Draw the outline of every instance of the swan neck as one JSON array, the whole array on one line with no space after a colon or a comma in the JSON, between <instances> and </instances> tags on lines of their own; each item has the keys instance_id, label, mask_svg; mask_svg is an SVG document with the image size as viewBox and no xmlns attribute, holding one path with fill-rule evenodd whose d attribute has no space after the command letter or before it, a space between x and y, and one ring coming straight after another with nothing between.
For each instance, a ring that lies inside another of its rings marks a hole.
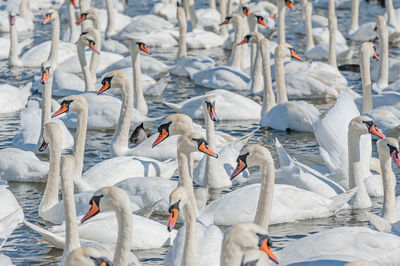
<instances>
[{"instance_id":1,"label":"swan neck","mask_svg":"<svg viewBox=\"0 0 400 266\"><path fill-rule=\"evenodd\" d=\"M265 39L261 40L259 45L259 49L258 49L261 54L263 63L262 68L264 84L264 92L262 110L262 115L261 117L267 114L270 109L275 105L275 97L272 86L272 81L270 65L270 44L268 39Z\"/></svg>"},{"instance_id":2,"label":"swan neck","mask_svg":"<svg viewBox=\"0 0 400 266\"><path fill-rule=\"evenodd\" d=\"M42 98L41 119L41 130L42 128L43 130L45 124L51 121L51 107L52 93L53 75L51 75L46 83L46 84L41 85L43 86L42 94ZM41 131L38 141L38 145L40 145L42 133L42 130Z\"/></svg>"},{"instance_id":3,"label":"swan neck","mask_svg":"<svg viewBox=\"0 0 400 266\"><path fill-rule=\"evenodd\" d=\"M258 47L261 40L262 39L258 37L260 36L256 36L257 40L257 43L252 43L252 53L254 51L256 54L254 62L252 74L251 89L250 89L252 94L260 93L263 87L262 84L263 83L262 68L262 59ZM254 49L253 48L253 44L255 46Z\"/></svg>"},{"instance_id":4,"label":"swan neck","mask_svg":"<svg viewBox=\"0 0 400 266\"><path fill-rule=\"evenodd\" d=\"M177 15L179 27L179 45L177 59L183 58L187 56L187 48L186 39L187 27L187 23L185 13L183 8L179 7L178 7L177 11ZM213 0L209 0L211 1Z\"/></svg>"},{"instance_id":5,"label":"swan neck","mask_svg":"<svg viewBox=\"0 0 400 266\"><path fill-rule=\"evenodd\" d=\"M28 21L32 21L32 14L30 8L30 0L21 0L19 7L19 16L25 20Z\"/></svg>"},{"instance_id":6,"label":"swan neck","mask_svg":"<svg viewBox=\"0 0 400 266\"><path fill-rule=\"evenodd\" d=\"M78 56L84 78L85 84L85 90L86 92L93 91L95 90L94 85L91 80L91 75L89 67L87 64L85 53L85 49L84 45L80 44L79 44L77 48Z\"/></svg>"},{"instance_id":7,"label":"swan neck","mask_svg":"<svg viewBox=\"0 0 400 266\"><path fill-rule=\"evenodd\" d=\"M361 48L360 55L360 69L362 81L363 96L363 100L362 111L364 113L371 111L373 109L372 96L371 82L370 69L370 57L367 51L366 46L362 46Z\"/></svg>"},{"instance_id":8,"label":"swan neck","mask_svg":"<svg viewBox=\"0 0 400 266\"><path fill-rule=\"evenodd\" d=\"M142 87L142 83L141 76L142 76L140 64L140 52L135 48L136 44L135 42L131 42L130 48L131 52L131 57L133 69L134 94L134 105L137 110L144 115L148 115L148 109L147 104L145 100Z\"/></svg>"},{"instance_id":9,"label":"swan neck","mask_svg":"<svg viewBox=\"0 0 400 266\"><path fill-rule=\"evenodd\" d=\"M336 46L336 40L337 24L337 20L336 16L332 15L329 18L329 51L328 64L336 68L337 70Z\"/></svg>"},{"instance_id":10,"label":"swan neck","mask_svg":"<svg viewBox=\"0 0 400 266\"><path fill-rule=\"evenodd\" d=\"M206 156L206 158L205 181L203 185L211 187L217 187L218 178L216 175L218 159L211 156ZM207 141L211 150L215 150L216 146L215 135L214 121L211 120L207 109L203 103L203 112L205 121L206 129L206 133Z\"/></svg>"},{"instance_id":11,"label":"swan neck","mask_svg":"<svg viewBox=\"0 0 400 266\"><path fill-rule=\"evenodd\" d=\"M77 121L76 136L74 146L74 154L76 162L75 173L75 178L76 182L77 190L81 192L87 190L78 186L83 186L83 180L81 179L83 167L84 157L85 145L87 129L88 113L87 106L86 108L82 108L78 113L77 111Z\"/></svg>"},{"instance_id":12,"label":"swan neck","mask_svg":"<svg viewBox=\"0 0 400 266\"><path fill-rule=\"evenodd\" d=\"M132 226L132 222L133 216L128 202L120 202L119 207L116 213L118 224L118 237L114 256L114 260L113 262L115 266L123 266L128 265L129 259L129 255L131 248L132 230L133 230Z\"/></svg>"},{"instance_id":13,"label":"swan neck","mask_svg":"<svg viewBox=\"0 0 400 266\"><path fill-rule=\"evenodd\" d=\"M100 54L96 53L97 52L92 51L90 65L89 70L90 68L90 81L92 84L93 90L95 90L96 74L97 70L100 60ZM90 28L90 32L94 37L96 45L96 47L100 53L101 50L101 35L99 31L98 31L94 28Z\"/></svg>"},{"instance_id":14,"label":"swan neck","mask_svg":"<svg viewBox=\"0 0 400 266\"><path fill-rule=\"evenodd\" d=\"M388 20L391 25L397 30L395 31L400 31L400 26L397 22L397 19L395 11L392 0L386 0L385 3L387 11L388 16Z\"/></svg>"},{"instance_id":15,"label":"swan neck","mask_svg":"<svg viewBox=\"0 0 400 266\"><path fill-rule=\"evenodd\" d=\"M178 147L177 155L178 159L178 174L179 172L178 186L182 186L185 188L188 195L189 200L188 201L193 207L196 212L196 216L198 216L197 210L197 206L194 194L193 183L193 181L191 173L191 167L193 166L193 162L192 155L187 153L181 152L179 146Z\"/></svg>"},{"instance_id":16,"label":"swan neck","mask_svg":"<svg viewBox=\"0 0 400 266\"><path fill-rule=\"evenodd\" d=\"M187 266L198 265L198 243L197 234L196 213L193 205L188 202L183 208L184 216L186 224L185 242L181 264L181 266Z\"/></svg>"},{"instance_id":17,"label":"swan neck","mask_svg":"<svg viewBox=\"0 0 400 266\"><path fill-rule=\"evenodd\" d=\"M389 71L388 73L389 65L389 60L388 53L389 49L388 44L389 43L388 36L388 30L386 24L386 22L383 18L383 25L382 25L378 28L379 44L380 52L379 71L379 75L377 83L378 83L380 88L384 88L388 87L389 79Z\"/></svg>"},{"instance_id":18,"label":"swan neck","mask_svg":"<svg viewBox=\"0 0 400 266\"><path fill-rule=\"evenodd\" d=\"M51 22L52 30L52 37L50 53L48 59L48 60L53 66L57 65L58 59L59 42L60 36L60 20L58 14L54 14L54 20L53 18Z\"/></svg>"},{"instance_id":19,"label":"swan neck","mask_svg":"<svg viewBox=\"0 0 400 266\"><path fill-rule=\"evenodd\" d=\"M18 37L17 32L15 26L15 22L14 25L10 25L10 42L9 61L9 65L10 67L17 66L19 65L19 61L17 49L18 49Z\"/></svg>"},{"instance_id":20,"label":"swan neck","mask_svg":"<svg viewBox=\"0 0 400 266\"><path fill-rule=\"evenodd\" d=\"M328 17L332 15L335 15L335 0L328 0Z\"/></svg>"},{"instance_id":21,"label":"swan neck","mask_svg":"<svg viewBox=\"0 0 400 266\"><path fill-rule=\"evenodd\" d=\"M352 0L351 11L351 20L350 33L353 33L359 29L359 0Z\"/></svg>"},{"instance_id":22,"label":"swan neck","mask_svg":"<svg viewBox=\"0 0 400 266\"><path fill-rule=\"evenodd\" d=\"M388 221L392 223L397 221L396 200L395 192L396 182L396 178L393 171L391 166L392 164L392 159L386 155L387 151L382 151L378 144L378 149L380 164L382 171L382 179L383 183L384 195L382 213L382 217Z\"/></svg>"},{"instance_id":23,"label":"swan neck","mask_svg":"<svg viewBox=\"0 0 400 266\"><path fill-rule=\"evenodd\" d=\"M241 64L242 50L242 46L237 46L236 44L241 41L243 37L243 33L242 24L241 18L239 16L232 18L235 33L234 36L234 41L232 46L232 50L230 62L230 66L233 68L240 69Z\"/></svg>"},{"instance_id":24,"label":"swan neck","mask_svg":"<svg viewBox=\"0 0 400 266\"><path fill-rule=\"evenodd\" d=\"M220 11L220 20L223 22L227 14L227 5L226 0L220 0L220 7L219 5ZM229 26L225 25L221 27L221 36L225 38L228 36L228 27Z\"/></svg>"},{"instance_id":25,"label":"swan neck","mask_svg":"<svg viewBox=\"0 0 400 266\"><path fill-rule=\"evenodd\" d=\"M106 37L106 39L110 38L110 36L114 34L115 28L115 17L116 13L113 6L113 1L111 0L106 0L107 18Z\"/></svg>"},{"instance_id":26,"label":"swan neck","mask_svg":"<svg viewBox=\"0 0 400 266\"><path fill-rule=\"evenodd\" d=\"M358 186L358 190L355 195L353 199L352 206L357 209L368 208L372 206L372 204L368 194L364 183L364 179L362 165L363 161L361 159L360 142L361 136L355 132L354 131L350 123L348 134L348 170L349 190Z\"/></svg>"},{"instance_id":27,"label":"swan neck","mask_svg":"<svg viewBox=\"0 0 400 266\"><path fill-rule=\"evenodd\" d=\"M283 102L287 102L288 100L286 89L285 81L284 64L284 57L283 53L285 48L279 45L276 49L275 52L275 76L276 84L277 102L278 104Z\"/></svg>"},{"instance_id":28,"label":"swan neck","mask_svg":"<svg viewBox=\"0 0 400 266\"><path fill-rule=\"evenodd\" d=\"M121 84L122 103L121 108L119 120L116 128L112 142L111 151L112 156L122 156L127 154L128 148L129 132L133 111L133 90L131 85L129 79L125 79L123 84Z\"/></svg>"},{"instance_id":29,"label":"swan neck","mask_svg":"<svg viewBox=\"0 0 400 266\"><path fill-rule=\"evenodd\" d=\"M305 6L305 15L306 41L306 51L308 51L313 48L315 47L315 45L312 34L312 4L311 2L307 2Z\"/></svg>"},{"instance_id":30,"label":"swan neck","mask_svg":"<svg viewBox=\"0 0 400 266\"><path fill-rule=\"evenodd\" d=\"M198 19L195 12L195 5L194 0L186 0L186 5L188 6L188 10L190 15L191 25L192 23L192 29L195 29L197 27Z\"/></svg>"},{"instance_id":31,"label":"swan neck","mask_svg":"<svg viewBox=\"0 0 400 266\"><path fill-rule=\"evenodd\" d=\"M275 178L275 169L273 160L271 155L269 153L264 161L260 165L262 180L259 199L256 214L254 219L254 223L259 225L263 227L264 229L268 229L271 212L272 208Z\"/></svg>"},{"instance_id":32,"label":"swan neck","mask_svg":"<svg viewBox=\"0 0 400 266\"><path fill-rule=\"evenodd\" d=\"M70 27L70 41L71 43L75 43L78 35L77 28L77 26L75 22L76 20L75 13L75 9L72 4L69 0L67 5L68 11L68 16Z\"/></svg>"},{"instance_id":33,"label":"swan neck","mask_svg":"<svg viewBox=\"0 0 400 266\"><path fill-rule=\"evenodd\" d=\"M284 1L280 0L277 0L278 10L278 44L281 45L286 43L285 32L285 10Z\"/></svg>"}]
</instances>

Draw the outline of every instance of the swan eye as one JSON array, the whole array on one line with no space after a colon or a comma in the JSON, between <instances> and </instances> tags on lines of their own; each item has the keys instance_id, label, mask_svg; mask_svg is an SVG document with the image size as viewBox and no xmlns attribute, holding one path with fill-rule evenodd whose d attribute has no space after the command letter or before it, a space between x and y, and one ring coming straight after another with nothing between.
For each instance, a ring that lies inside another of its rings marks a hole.
<instances>
[{"instance_id":1,"label":"swan eye","mask_svg":"<svg viewBox=\"0 0 400 266\"><path fill-rule=\"evenodd\" d=\"M398 158L399 154L399 152L397 148L389 144L386 145L389 147L389 151L391 155L394 151L395 154L395 157Z\"/></svg>"},{"instance_id":2,"label":"swan eye","mask_svg":"<svg viewBox=\"0 0 400 266\"><path fill-rule=\"evenodd\" d=\"M374 125L373 121L361 121L368 126L368 129L372 127Z\"/></svg>"},{"instance_id":3,"label":"swan eye","mask_svg":"<svg viewBox=\"0 0 400 266\"><path fill-rule=\"evenodd\" d=\"M172 123L172 121L171 121L167 123L165 123L163 124L158 127L158 132L161 133L163 129L167 131L168 132L169 132L169 128Z\"/></svg>"},{"instance_id":4,"label":"swan eye","mask_svg":"<svg viewBox=\"0 0 400 266\"><path fill-rule=\"evenodd\" d=\"M111 76L103 78L103 80L101 82L102 85L104 86L107 81L110 85L111 83L111 79L112 81L113 76Z\"/></svg>"}]
</instances>

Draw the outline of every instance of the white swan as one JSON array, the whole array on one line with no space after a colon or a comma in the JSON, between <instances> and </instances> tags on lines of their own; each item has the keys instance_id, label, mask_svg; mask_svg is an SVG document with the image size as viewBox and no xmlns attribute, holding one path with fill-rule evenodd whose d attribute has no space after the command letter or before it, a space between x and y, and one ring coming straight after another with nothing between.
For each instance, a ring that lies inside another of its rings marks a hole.
<instances>
[{"instance_id":1,"label":"white swan","mask_svg":"<svg viewBox=\"0 0 400 266\"><path fill-rule=\"evenodd\" d=\"M179 6L177 9L177 17L179 25L179 32L178 51L177 60L176 64L171 71L171 75L191 77L196 73L203 70L214 67L216 62L207 56L200 55L194 56L188 56L187 53L186 35L187 31L187 22L185 14L183 7Z\"/></svg>"},{"instance_id":2,"label":"white swan","mask_svg":"<svg viewBox=\"0 0 400 266\"><path fill-rule=\"evenodd\" d=\"M18 12L20 17L15 22L15 27L17 32L21 34L26 34L32 31L33 31L34 27L33 22L33 17L32 13L30 9L30 0L21 0L19 6L19 12ZM7 18L8 14L8 10L5 10L0 12L0 18L1 16L0 23L0 33L6 33L11 31L10 27L9 26L9 22ZM16 13L16 10L10 10L10 13Z\"/></svg>"},{"instance_id":3,"label":"white swan","mask_svg":"<svg viewBox=\"0 0 400 266\"><path fill-rule=\"evenodd\" d=\"M0 93L1 97L0 104L0 114L4 114L16 112L22 110L27 105L28 99L31 94L30 90L32 86L31 81L25 85L18 87L13 86L9 84L0 84Z\"/></svg>"},{"instance_id":4,"label":"white swan","mask_svg":"<svg viewBox=\"0 0 400 266\"><path fill-rule=\"evenodd\" d=\"M25 52L18 58L17 52L17 39L11 38L9 65L15 67L19 66L30 67L40 67L41 62L47 60L54 64L55 64L59 61L61 62L75 53L75 49L74 45L70 43L60 42L60 21L59 16L57 10L49 9L46 14L42 24L46 24L51 21L52 31L52 40L43 42L31 48ZM47 53L50 49L50 54Z\"/></svg>"},{"instance_id":5,"label":"white swan","mask_svg":"<svg viewBox=\"0 0 400 266\"><path fill-rule=\"evenodd\" d=\"M260 166L261 170L262 184L248 185L227 194L212 202L200 211L200 220L205 224L214 223L220 225L230 225L239 223L252 221L265 227L271 224L290 222L307 219L328 217L334 214L334 212L343 207L348 200L354 195L355 191L352 190L337 197L328 198L312 192L287 185L274 185L275 177L275 169L272 157L269 151L265 148L257 144L253 144L244 148L237 160L237 166L231 176L233 178L247 167L256 166Z\"/></svg>"},{"instance_id":6,"label":"white swan","mask_svg":"<svg viewBox=\"0 0 400 266\"><path fill-rule=\"evenodd\" d=\"M260 120L261 107L258 103L248 98L238 94L222 89L218 89L207 92L205 95L196 96L189 99L176 104L174 103L162 102L165 104L176 111L176 112L183 113L189 116L194 119L203 119L202 106L203 98L207 95L215 95L215 101L218 108L217 112L218 119L223 120ZM231 112L236 109L235 113Z\"/></svg>"},{"instance_id":7,"label":"white swan","mask_svg":"<svg viewBox=\"0 0 400 266\"><path fill-rule=\"evenodd\" d=\"M21 113L21 127L17 133L13 138L13 146L25 150L29 150L37 153L40 143L41 134L45 124L51 121L52 89L54 68L50 62L46 61L41 64L41 81L43 89L42 92L42 106L41 110L35 101L30 101L25 109ZM74 143L74 139L62 121L56 118L52 120L53 121L59 124L62 134L62 148L65 149L72 147Z\"/></svg>"}]
</instances>

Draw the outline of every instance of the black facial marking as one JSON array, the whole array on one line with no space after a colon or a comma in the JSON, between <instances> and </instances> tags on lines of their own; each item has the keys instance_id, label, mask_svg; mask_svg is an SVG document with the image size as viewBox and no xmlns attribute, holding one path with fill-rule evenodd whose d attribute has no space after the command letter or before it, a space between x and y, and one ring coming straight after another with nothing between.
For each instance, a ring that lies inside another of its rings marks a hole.
<instances>
[{"instance_id":1,"label":"black facial marking","mask_svg":"<svg viewBox=\"0 0 400 266\"><path fill-rule=\"evenodd\" d=\"M179 207L180 199L179 201L170 206L168 211L170 212L168 213L173 213L173 209L177 209L179 212Z\"/></svg>"},{"instance_id":2,"label":"black facial marking","mask_svg":"<svg viewBox=\"0 0 400 266\"><path fill-rule=\"evenodd\" d=\"M246 164L247 156L250 154L248 153L240 155L239 155L237 159L237 163L239 163L239 160L245 163L246 165L247 163Z\"/></svg>"},{"instance_id":3,"label":"black facial marking","mask_svg":"<svg viewBox=\"0 0 400 266\"><path fill-rule=\"evenodd\" d=\"M374 124L374 122L372 121L361 121L366 124L368 128L368 131Z\"/></svg>"},{"instance_id":4,"label":"black facial marking","mask_svg":"<svg viewBox=\"0 0 400 266\"><path fill-rule=\"evenodd\" d=\"M169 128L172 123L172 121L171 121L167 123L165 123L163 124L158 127L158 132L161 133L163 129L167 131L166 132L170 133L169 132Z\"/></svg>"},{"instance_id":5,"label":"black facial marking","mask_svg":"<svg viewBox=\"0 0 400 266\"><path fill-rule=\"evenodd\" d=\"M103 78L103 80L101 82L102 85L104 86L106 82L107 81L111 86L111 81L113 77L114 76L110 76Z\"/></svg>"},{"instance_id":6,"label":"black facial marking","mask_svg":"<svg viewBox=\"0 0 400 266\"><path fill-rule=\"evenodd\" d=\"M95 265L97 266L104 265L104 262L106 266L111 266L113 265L107 258L101 257L100 258L90 257L91 260L93 260Z\"/></svg>"},{"instance_id":7,"label":"black facial marking","mask_svg":"<svg viewBox=\"0 0 400 266\"><path fill-rule=\"evenodd\" d=\"M74 101L72 100L63 100L61 103L61 105L64 105L69 109L70 104Z\"/></svg>"},{"instance_id":8,"label":"black facial marking","mask_svg":"<svg viewBox=\"0 0 400 266\"><path fill-rule=\"evenodd\" d=\"M272 241L269 237L268 235L257 234L257 235L259 239L258 245L260 248L262 244L267 240L267 246L270 247L272 246Z\"/></svg>"},{"instance_id":9,"label":"black facial marking","mask_svg":"<svg viewBox=\"0 0 400 266\"><path fill-rule=\"evenodd\" d=\"M389 144L386 145L389 147L389 151L391 155L394 151L395 153L396 158L398 158L399 154L399 152L397 148Z\"/></svg>"}]
</instances>

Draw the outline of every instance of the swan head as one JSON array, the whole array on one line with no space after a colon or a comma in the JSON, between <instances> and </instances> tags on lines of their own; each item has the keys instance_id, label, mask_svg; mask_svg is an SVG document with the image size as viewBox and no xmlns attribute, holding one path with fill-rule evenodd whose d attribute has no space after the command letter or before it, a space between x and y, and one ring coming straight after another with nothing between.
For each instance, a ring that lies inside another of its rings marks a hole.
<instances>
[{"instance_id":1,"label":"swan head","mask_svg":"<svg viewBox=\"0 0 400 266\"><path fill-rule=\"evenodd\" d=\"M163 123L158 128L159 135L152 145L152 147L154 147L163 141L170 136L177 135L183 135L185 134L193 131L193 123L192 119L188 116L184 114L174 114L167 116Z\"/></svg>"},{"instance_id":2,"label":"swan head","mask_svg":"<svg viewBox=\"0 0 400 266\"><path fill-rule=\"evenodd\" d=\"M387 159L390 157L395 162L398 167L400 167L400 157L398 141L394 138L390 137L387 137L382 139L377 142L377 146L379 155L380 158Z\"/></svg>"},{"instance_id":3,"label":"swan head","mask_svg":"<svg viewBox=\"0 0 400 266\"><path fill-rule=\"evenodd\" d=\"M210 149L207 143L201 135L197 133L193 132L189 133L181 136L178 141L178 153L190 154L190 153L194 152L199 151L205 154L213 157L218 158L218 156L215 152Z\"/></svg>"},{"instance_id":4,"label":"swan head","mask_svg":"<svg viewBox=\"0 0 400 266\"><path fill-rule=\"evenodd\" d=\"M57 145L59 150L61 150L61 141L56 141L62 139L61 131L60 127L57 123L53 122L49 122L44 125L44 127L42 133L41 144L38 151L42 152L46 149L49 144L52 146Z\"/></svg>"},{"instance_id":5,"label":"swan head","mask_svg":"<svg viewBox=\"0 0 400 266\"><path fill-rule=\"evenodd\" d=\"M225 25L231 23L236 24L234 25L241 24L242 22L242 16L240 14L234 13L236 14L233 14L229 16L225 17L224 21L223 22L218 25L220 26Z\"/></svg>"},{"instance_id":6,"label":"swan head","mask_svg":"<svg viewBox=\"0 0 400 266\"><path fill-rule=\"evenodd\" d=\"M89 210L86 214L81 220L81 224L82 223L95 216L99 213L105 211L116 211L120 209L122 205L129 204L129 199L125 191L117 187L103 187L95 192L89 202L91 206Z\"/></svg>"},{"instance_id":7,"label":"swan head","mask_svg":"<svg viewBox=\"0 0 400 266\"><path fill-rule=\"evenodd\" d=\"M52 118L53 118L67 112L74 112L78 113L83 110L87 110L88 106L87 102L85 98L79 95L72 95L67 97L61 102L60 107L56 112L52 114Z\"/></svg>"},{"instance_id":8,"label":"swan head","mask_svg":"<svg viewBox=\"0 0 400 266\"><path fill-rule=\"evenodd\" d=\"M247 17L250 15L250 12L247 6L243 6L242 9L243 14Z\"/></svg>"},{"instance_id":9,"label":"swan head","mask_svg":"<svg viewBox=\"0 0 400 266\"><path fill-rule=\"evenodd\" d=\"M56 19L58 19L58 11L54 9L49 9L45 15L45 17L42 23L42 25L47 24L47 23Z\"/></svg>"},{"instance_id":10,"label":"swan head","mask_svg":"<svg viewBox=\"0 0 400 266\"><path fill-rule=\"evenodd\" d=\"M94 19L97 15L96 11L95 11L91 9L85 12L81 13L79 18L77 19L75 23L78 24L86 20L87 19Z\"/></svg>"},{"instance_id":11,"label":"swan head","mask_svg":"<svg viewBox=\"0 0 400 266\"><path fill-rule=\"evenodd\" d=\"M207 95L203 98L203 102L202 106L203 110L205 116L208 115L212 121L217 121L217 116L215 106L215 95Z\"/></svg>"},{"instance_id":12,"label":"swan head","mask_svg":"<svg viewBox=\"0 0 400 266\"><path fill-rule=\"evenodd\" d=\"M238 46L247 43L259 43L257 42L265 37L261 34L257 32L250 32L252 33L247 34L242 41L237 44Z\"/></svg>"},{"instance_id":13,"label":"swan head","mask_svg":"<svg viewBox=\"0 0 400 266\"><path fill-rule=\"evenodd\" d=\"M9 12L9 21L10 25L14 25L15 23L17 14L13 11Z\"/></svg>"},{"instance_id":14,"label":"swan head","mask_svg":"<svg viewBox=\"0 0 400 266\"><path fill-rule=\"evenodd\" d=\"M145 43L137 39L131 39L130 47L131 51L136 52L134 53L139 53L141 51L145 52L147 54L151 54L150 50L148 48Z\"/></svg>"},{"instance_id":15,"label":"swan head","mask_svg":"<svg viewBox=\"0 0 400 266\"><path fill-rule=\"evenodd\" d=\"M275 49L275 54L276 58L278 56L282 58L292 58L302 61L301 57L297 54L294 48L289 44L285 43L285 44L278 45Z\"/></svg>"},{"instance_id":16,"label":"swan head","mask_svg":"<svg viewBox=\"0 0 400 266\"><path fill-rule=\"evenodd\" d=\"M124 88L127 81L129 82L129 78L127 74L123 71L119 70L116 70L109 72L106 74L101 82L102 86L100 90L98 91L97 95L98 95L112 88L121 88L121 90Z\"/></svg>"},{"instance_id":17,"label":"swan head","mask_svg":"<svg viewBox=\"0 0 400 266\"><path fill-rule=\"evenodd\" d=\"M107 258L103 257L103 255L99 250L95 248L90 246L86 246L86 247L79 248L72 251L68 254L65 261L65 265L90 265L109 266L113 265Z\"/></svg>"},{"instance_id":18,"label":"swan head","mask_svg":"<svg viewBox=\"0 0 400 266\"><path fill-rule=\"evenodd\" d=\"M185 188L182 186L180 186L173 191L172 191L169 197L169 214L170 212L167 228L169 232L171 232L175 226L180 211L180 209L181 211L188 201L188 197Z\"/></svg>"},{"instance_id":19,"label":"swan head","mask_svg":"<svg viewBox=\"0 0 400 266\"><path fill-rule=\"evenodd\" d=\"M79 8L78 3L77 5L77 0L69 0L69 1L75 9Z\"/></svg>"},{"instance_id":20,"label":"swan head","mask_svg":"<svg viewBox=\"0 0 400 266\"><path fill-rule=\"evenodd\" d=\"M361 49L360 54L363 54L367 56L367 58L374 58L375 60L379 60L379 58L376 53L376 49L373 43L371 42L365 42L361 45Z\"/></svg>"},{"instance_id":21,"label":"swan head","mask_svg":"<svg viewBox=\"0 0 400 266\"><path fill-rule=\"evenodd\" d=\"M49 81L48 80L53 74L54 69L49 61L43 61L41 65L41 84L45 84Z\"/></svg>"},{"instance_id":22,"label":"swan head","mask_svg":"<svg viewBox=\"0 0 400 266\"><path fill-rule=\"evenodd\" d=\"M96 43L95 39L90 33L86 32L82 32L77 42L75 43L79 46L85 47L86 46L90 47L95 53L100 54L100 53L96 47Z\"/></svg>"},{"instance_id":23,"label":"swan head","mask_svg":"<svg viewBox=\"0 0 400 266\"><path fill-rule=\"evenodd\" d=\"M232 16L229 16L225 17L224 21L219 24L219 26L220 26L224 25L229 24L233 17Z\"/></svg>"},{"instance_id":24,"label":"swan head","mask_svg":"<svg viewBox=\"0 0 400 266\"><path fill-rule=\"evenodd\" d=\"M268 149L258 144L251 144L242 149L237 159L237 166L231 175L231 180L234 178L246 169L246 168L254 166L260 166L266 164L266 161L273 161L271 154Z\"/></svg>"},{"instance_id":25,"label":"swan head","mask_svg":"<svg viewBox=\"0 0 400 266\"><path fill-rule=\"evenodd\" d=\"M293 2L290 0L282 0L285 1L286 6L291 10L293 10L291 11L295 10Z\"/></svg>"},{"instance_id":26,"label":"swan head","mask_svg":"<svg viewBox=\"0 0 400 266\"><path fill-rule=\"evenodd\" d=\"M352 119L349 124L349 131L350 131L354 134L362 135L371 134L377 136L381 138L385 138L384 134L382 132L377 126L374 122L374 120L369 117L365 116L359 116Z\"/></svg>"},{"instance_id":27,"label":"swan head","mask_svg":"<svg viewBox=\"0 0 400 266\"><path fill-rule=\"evenodd\" d=\"M222 246L223 252L225 247L229 247L236 246L239 250L246 251L250 249L259 249L266 253L270 259L277 263L278 263L278 259L273 253L271 249L272 241L265 230L260 226L256 224L252 223L243 223L234 226L228 231L224 238Z\"/></svg>"}]
</instances>

